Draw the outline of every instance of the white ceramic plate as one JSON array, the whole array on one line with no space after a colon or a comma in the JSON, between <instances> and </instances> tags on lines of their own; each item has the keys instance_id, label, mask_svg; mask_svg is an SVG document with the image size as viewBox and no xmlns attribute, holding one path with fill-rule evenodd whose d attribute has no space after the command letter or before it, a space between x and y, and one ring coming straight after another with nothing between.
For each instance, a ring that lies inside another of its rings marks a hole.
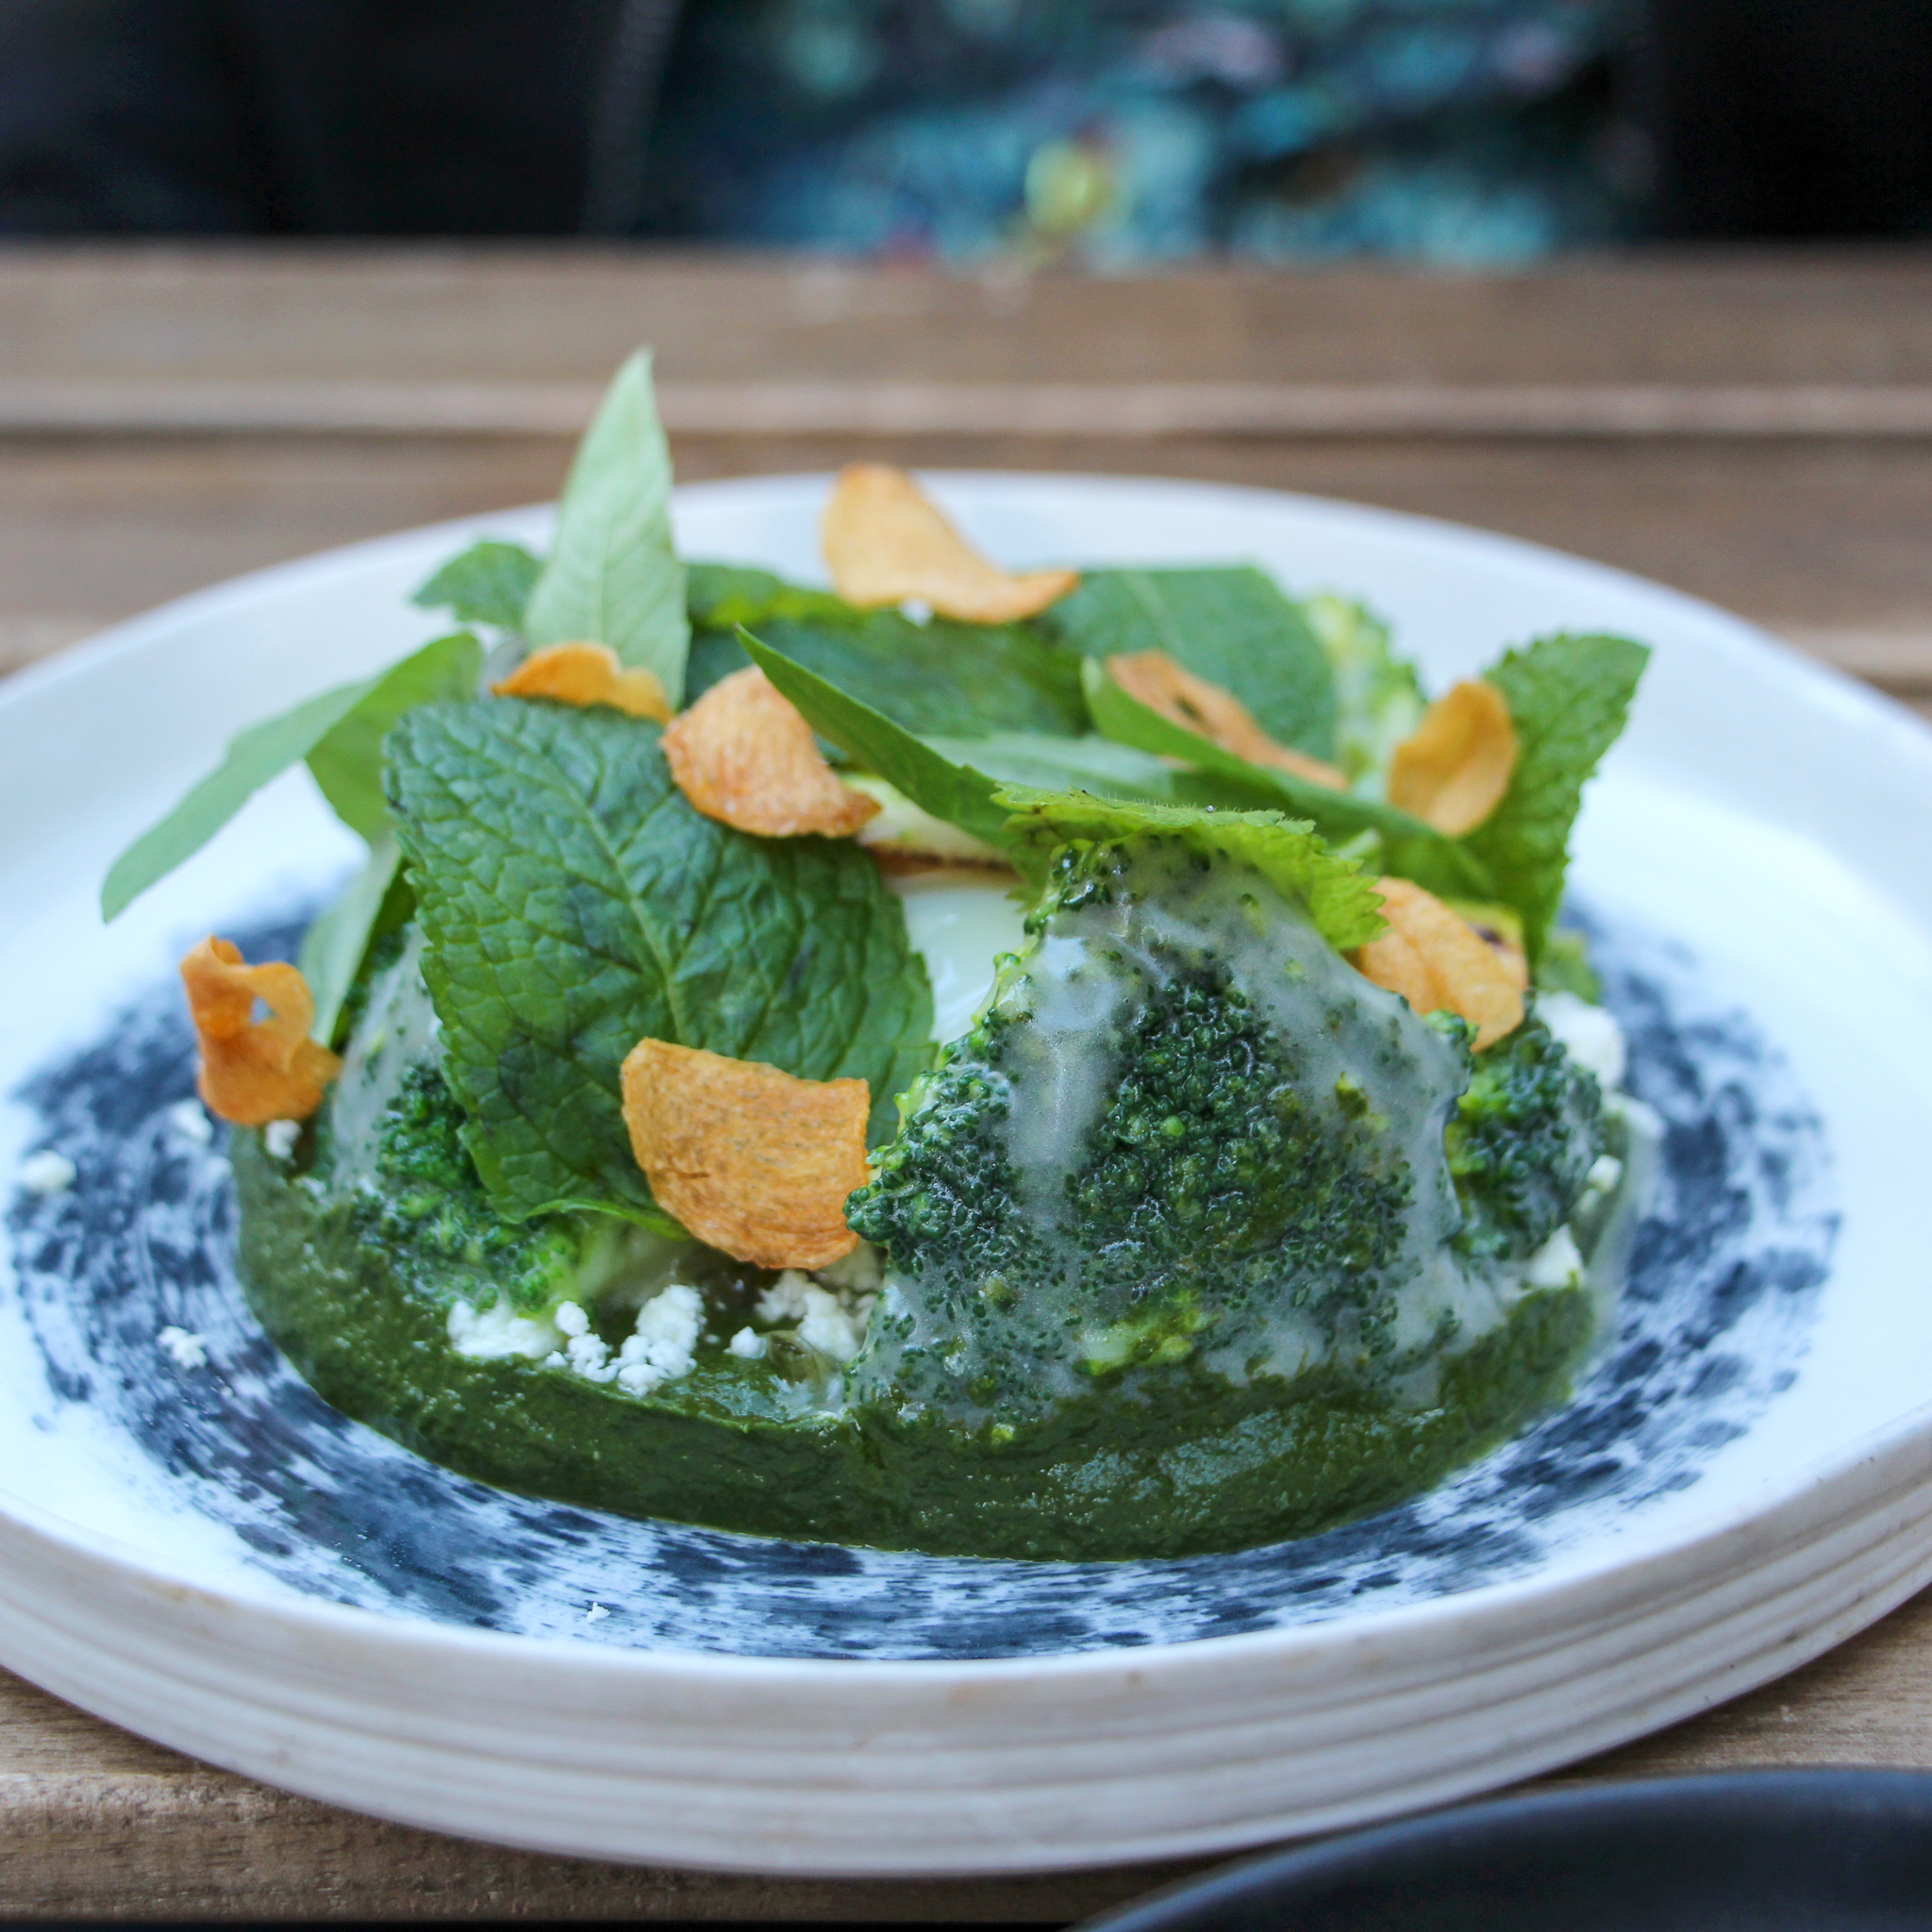
<instances>
[{"instance_id":1,"label":"white ceramic plate","mask_svg":"<svg viewBox=\"0 0 1932 1932\"><path fill-rule=\"evenodd\" d=\"M274 571L182 601L0 690L0 1195L9 1202L0 1301L0 1660L100 1714L221 1764L364 1810L506 1842L582 1854L794 1873L995 1872L1218 1851L1440 1802L1595 1751L1782 1673L1874 1618L1932 1575L1932 1296L1922 1209L1932 1161L1932 888L1919 845L1932 812L1932 739L1911 719L1705 605L1591 564L1457 527L1302 498L1159 482L958 475L935 485L973 535L1007 562L1255 558L1298 591L1335 587L1372 600L1438 681L1474 671L1502 644L1560 626L1622 630L1657 647L1634 722L1586 806L1574 882L1637 1047L1636 1085L1671 1123L1667 1175L1618 1329L1570 1406L1425 1499L1302 1545L1165 1565L1005 1565L774 1544L510 1499L437 1470L322 1407L267 1347L227 1274L225 1167L174 1110L190 1079L171 963L201 933L288 924L353 856L298 774L280 783L187 868L104 933L93 896L107 860L210 763L232 730L316 689L378 666L431 632L405 594L475 533L543 539L538 510L409 534ZM677 501L683 549L813 575L818 478L693 487ZM50 1146L77 1162L76 1185L52 1195L14 1188L24 1157ZM170 1323L207 1338L207 1366L178 1368L154 1339Z\"/></svg>"}]
</instances>

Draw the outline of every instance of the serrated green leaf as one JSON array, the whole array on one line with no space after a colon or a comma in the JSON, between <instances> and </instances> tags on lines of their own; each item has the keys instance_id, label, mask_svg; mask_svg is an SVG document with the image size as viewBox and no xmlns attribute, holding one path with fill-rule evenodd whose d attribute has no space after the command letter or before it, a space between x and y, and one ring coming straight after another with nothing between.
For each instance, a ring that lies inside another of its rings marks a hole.
<instances>
[{"instance_id":1,"label":"serrated green leaf","mask_svg":"<svg viewBox=\"0 0 1932 1932\"><path fill-rule=\"evenodd\" d=\"M376 676L330 689L240 733L231 741L221 764L114 861L102 884L101 902L104 920L114 920L133 900L201 849L263 786L333 739L334 748L323 760L330 774L325 793L352 826L369 839L380 834L379 744L407 693L446 694L461 665L469 665L468 690L474 690L481 652L475 640L459 634L433 641ZM371 747L368 734L356 720L364 704L381 722ZM369 783L375 784L374 821L370 816Z\"/></svg>"},{"instance_id":2,"label":"serrated green leaf","mask_svg":"<svg viewBox=\"0 0 1932 1932\"><path fill-rule=\"evenodd\" d=\"M1584 785L1622 730L1650 653L1644 645L1615 636L1558 634L1508 653L1483 675L1507 700L1519 751L1507 791L1498 807L1463 842L1485 862L1494 880L1493 896L1514 907L1523 917L1524 943L1532 970L1538 967L1562 896L1571 836Z\"/></svg>"},{"instance_id":3,"label":"serrated green leaf","mask_svg":"<svg viewBox=\"0 0 1932 1932\"><path fill-rule=\"evenodd\" d=\"M452 558L414 593L411 601L425 609L448 608L459 624L485 624L508 631L521 631L527 603L543 568L542 561L521 545L497 540L483 540Z\"/></svg>"},{"instance_id":4,"label":"serrated green leaf","mask_svg":"<svg viewBox=\"0 0 1932 1932\"><path fill-rule=\"evenodd\" d=\"M1188 774L1177 773L1159 758L1091 734L1077 738L1050 737L1008 731L973 739L926 738L926 746L956 764L969 764L998 785L1021 785L1045 791L1090 791L1100 796L1170 803L1200 803L1186 792Z\"/></svg>"},{"instance_id":5,"label":"serrated green leaf","mask_svg":"<svg viewBox=\"0 0 1932 1932\"><path fill-rule=\"evenodd\" d=\"M1008 786L998 793L998 802L1014 811L1011 833L1043 856L1074 841L1108 841L1151 832L1179 838L1200 852L1222 855L1254 867L1285 895L1306 907L1319 930L1338 951L1347 952L1376 937L1386 926L1375 884L1353 860L1338 855L1306 821L1292 820L1276 811L1226 811L1098 799L1088 793L1043 793Z\"/></svg>"},{"instance_id":6,"label":"serrated green leaf","mask_svg":"<svg viewBox=\"0 0 1932 1932\"><path fill-rule=\"evenodd\" d=\"M382 778L382 744L390 729L405 712L424 703L475 696L483 658L480 642L469 633L460 632L431 641L371 682L364 695L307 753L307 762L321 791L340 818L373 845L386 834L388 823Z\"/></svg>"},{"instance_id":7,"label":"serrated green leaf","mask_svg":"<svg viewBox=\"0 0 1932 1932\"><path fill-rule=\"evenodd\" d=\"M693 638L688 693L693 697L748 661L725 626L749 628L766 644L919 736L977 737L1008 730L1071 737L1088 729L1077 659L1029 625L968 625L939 618L920 625L892 609L861 610L825 593L788 585L759 573L708 565L692 609L709 598Z\"/></svg>"},{"instance_id":8,"label":"serrated green leaf","mask_svg":"<svg viewBox=\"0 0 1932 1932\"><path fill-rule=\"evenodd\" d=\"M1097 570L1085 573L1077 588L1043 613L1041 625L1073 650L1096 658L1158 649L1185 668L1235 694L1274 740L1325 759L1333 756L1337 708L1330 661L1305 613L1266 574L1249 565L1214 568Z\"/></svg>"},{"instance_id":9,"label":"serrated green leaf","mask_svg":"<svg viewBox=\"0 0 1932 1932\"><path fill-rule=\"evenodd\" d=\"M763 669L774 687L798 708L815 731L844 751L863 768L877 774L925 811L991 844L1006 843L1007 812L993 804L994 780L969 763L944 755L867 704L767 645L741 626L737 639L750 660Z\"/></svg>"},{"instance_id":10,"label":"serrated green leaf","mask_svg":"<svg viewBox=\"0 0 1932 1932\"><path fill-rule=\"evenodd\" d=\"M675 550L670 515L672 463L655 402L649 353L638 352L620 370L576 455L562 499L551 556L527 603L524 629L533 644L583 641L604 642L627 665L657 675L674 707L682 702L689 645L684 574Z\"/></svg>"},{"instance_id":11,"label":"serrated green leaf","mask_svg":"<svg viewBox=\"0 0 1932 1932\"><path fill-rule=\"evenodd\" d=\"M1339 844L1371 831L1380 839L1384 871L1411 880L1443 897L1482 899L1497 897L1486 866L1465 844L1385 803L1329 789L1273 768L1257 766L1146 707L1122 690L1099 662L1089 658L1084 675L1090 711L1101 734L1142 751L1185 759L1221 790L1232 786L1246 806L1283 808L1312 823L1327 841ZM1223 799L1194 796L1192 804L1222 803Z\"/></svg>"},{"instance_id":12,"label":"serrated green leaf","mask_svg":"<svg viewBox=\"0 0 1932 1932\"><path fill-rule=\"evenodd\" d=\"M312 922L304 939L298 963L316 1004L310 1033L324 1045L334 1046L343 1006L374 939L406 921L411 898L401 877L401 854L393 835L385 830L372 846L369 857L341 896Z\"/></svg>"},{"instance_id":13,"label":"serrated green leaf","mask_svg":"<svg viewBox=\"0 0 1932 1932\"><path fill-rule=\"evenodd\" d=\"M468 1114L467 1143L496 1205L516 1219L565 1206L591 1206L661 1226L621 1117L619 1066L646 1035L774 1065L806 1078L858 1075L871 1085L874 1135L891 1131L897 1096L930 1061L931 996L924 964L908 941L902 909L871 859L849 840L754 838L697 814L671 780L655 725L604 708L486 700L425 708L407 715L390 739L391 801L425 933L424 974L442 1028L446 1076Z\"/></svg>"}]
</instances>

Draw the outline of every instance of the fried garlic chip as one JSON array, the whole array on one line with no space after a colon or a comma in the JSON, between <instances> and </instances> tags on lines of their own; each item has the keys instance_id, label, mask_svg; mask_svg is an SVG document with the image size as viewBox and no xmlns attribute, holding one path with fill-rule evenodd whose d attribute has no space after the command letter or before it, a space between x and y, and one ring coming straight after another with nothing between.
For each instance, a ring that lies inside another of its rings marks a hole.
<instances>
[{"instance_id":1,"label":"fried garlic chip","mask_svg":"<svg viewBox=\"0 0 1932 1932\"><path fill-rule=\"evenodd\" d=\"M1453 900L1444 902L1469 924L1496 955L1514 986L1523 993L1528 991L1530 978L1520 914L1511 908L1497 904Z\"/></svg>"},{"instance_id":2,"label":"fried garlic chip","mask_svg":"<svg viewBox=\"0 0 1932 1932\"><path fill-rule=\"evenodd\" d=\"M194 948L180 964L200 1053L197 1089L210 1112L235 1124L262 1125L274 1120L304 1120L319 1107L325 1088L340 1073L341 1059L308 1037L315 1003L302 974L292 965L276 961L249 967L232 942L211 937ZM269 1008L269 1017L257 1022L252 1015L258 999Z\"/></svg>"},{"instance_id":3,"label":"fried garlic chip","mask_svg":"<svg viewBox=\"0 0 1932 1932\"><path fill-rule=\"evenodd\" d=\"M766 1268L822 1267L852 1251L858 1240L843 1219L846 1198L870 1178L864 1141L870 1103L867 1082L851 1077L824 1082L799 1078L769 1066L645 1037L622 1064L624 1113L636 1158L660 1205L698 1239L738 1259Z\"/></svg>"},{"instance_id":4,"label":"fried garlic chip","mask_svg":"<svg viewBox=\"0 0 1932 1932\"><path fill-rule=\"evenodd\" d=\"M1228 691L1186 670L1163 651L1151 650L1108 658L1105 667L1119 688L1148 708L1252 763L1277 769L1316 784L1339 790L1347 788L1344 774L1330 764L1278 743L1267 735L1246 708Z\"/></svg>"},{"instance_id":5,"label":"fried garlic chip","mask_svg":"<svg viewBox=\"0 0 1932 1932\"><path fill-rule=\"evenodd\" d=\"M1062 570L1016 575L1007 573L972 548L906 472L887 465L860 464L842 471L821 521L823 553L839 594L851 604L868 607L920 600L943 616L981 624L1011 623L1033 615L1074 589L1079 574Z\"/></svg>"},{"instance_id":6,"label":"fried garlic chip","mask_svg":"<svg viewBox=\"0 0 1932 1932\"><path fill-rule=\"evenodd\" d=\"M1500 804L1507 791L1518 755L1517 740L1504 695L1493 686L1478 679L1457 684L1428 707L1416 731L1393 750L1387 781L1388 801L1450 836L1459 836L1479 826Z\"/></svg>"},{"instance_id":7,"label":"fried garlic chip","mask_svg":"<svg viewBox=\"0 0 1932 1932\"><path fill-rule=\"evenodd\" d=\"M808 722L755 666L722 678L665 729L661 741L674 779L696 811L743 831L774 838L814 833L836 837L851 835L879 811L878 801L842 784L819 751Z\"/></svg>"},{"instance_id":8,"label":"fried garlic chip","mask_svg":"<svg viewBox=\"0 0 1932 1932\"><path fill-rule=\"evenodd\" d=\"M1524 1017L1524 995L1507 962L1472 924L1439 899L1407 880L1386 876L1378 881L1390 930L1360 948L1355 958L1359 970L1374 983L1402 995L1419 1015L1444 1010L1455 1012L1475 1028L1474 1048L1487 1047L1514 1030Z\"/></svg>"},{"instance_id":9,"label":"fried garlic chip","mask_svg":"<svg viewBox=\"0 0 1932 1932\"><path fill-rule=\"evenodd\" d=\"M528 698L547 698L577 706L605 705L635 717L668 723L673 713L658 677L647 669L625 669L610 647L594 641L559 642L534 651L510 675L491 685L494 695Z\"/></svg>"}]
</instances>

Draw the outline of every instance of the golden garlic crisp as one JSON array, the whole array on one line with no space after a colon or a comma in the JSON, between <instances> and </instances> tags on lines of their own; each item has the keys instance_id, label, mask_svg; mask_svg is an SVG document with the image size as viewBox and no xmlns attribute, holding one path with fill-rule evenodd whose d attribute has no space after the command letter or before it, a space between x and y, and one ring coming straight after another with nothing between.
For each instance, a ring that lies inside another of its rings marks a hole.
<instances>
[{"instance_id":1,"label":"golden garlic crisp","mask_svg":"<svg viewBox=\"0 0 1932 1932\"><path fill-rule=\"evenodd\" d=\"M1069 569L1010 575L974 550L906 472L887 465L860 464L841 472L820 525L824 557L839 594L854 606L872 607L919 600L941 616L981 624L1011 623L1034 615L1076 587L1079 574Z\"/></svg>"},{"instance_id":2,"label":"golden garlic crisp","mask_svg":"<svg viewBox=\"0 0 1932 1932\"><path fill-rule=\"evenodd\" d=\"M870 1178L864 1141L870 1103L867 1082L854 1077L823 1082L795 1077L773 1067L646 1037L628 1055L621 1067L624 1113L634 1152L658 1202L697 1238L739 1260L768 1268L817 1268L840 1258L858 1244L843 1217L847 1197Z\"/></svg>"},{"instance_id":3,"label":"golden garlic crisp","mask_svg":"<svg viewBox=\"0 0 1932 1932\"><path fill-rule=\"evenodd\" d=\"M647 669L625 669L611 648L592 641L555 643L533 652L510 675L491 685L494 695L528 698L546 698L577 706L605 705L635 717L668 723L673 714L661 682Z\"/></svg>"},{"instance_id":4,"label":"golden garlic crisp","mask_svg":"<svg viewBox=\"0 0 1932 1932\"><path fill-rule=\"evenodd\" d=\"M212 936L192 950L179 966L201 1054L197 1088L209 1111L231 1124L258 1126L278 1119L304 1120L319 1107L325 1087L341 1071L338 1057L308 1038L315 1004L300 970L281 961L249 967L232 942ZM252 1016L258 999L269 1008L269 1016L257 1022Z\"/></svg>"},{"instance_id":5,"label":"golden garlic crisp","mask_svg":"<svg viewBox=\"0 0 1932 1932\"><path fill-rule=\"evenodd\" d=\"M1385 876L1377 882L1390 929L1360 948L1355 958L1359 969L1372 982L1402 995L1420 1015L1441 1010L1455 1012L1475 1028L1474 1047L1479 1050L1508 1035L1524 1018L1524 998L1508 961L1463 918L1441 901L1409 881Z\"/></svg>"},{"instance_id":6,"label":"golden garlic crisp","mask_svg":"<svg viewBox=\"0 0 1932 1932\"><path fill-rule=\"evenodd\" d=\"M1482 680L1466 680L1456 685L1429 706L1414 734L1394 748L1387 780L1388 801L1450 836L1459 836L1480 826L1505 797L1517 758L1517 740L1504 695L1493 686Z\"/></svg>"},{"instance_id":7,"label":"golden garlic crisp","mask_svg":"<svg viewBox=\"0 0 1932 1932\"><path fill-rule=\"evenodd\" d=\"M724 677L665 729L661 744L675 781L698 812L746 832L773 838L803 835L849 836L879 811L877 801L841 783L820 753L808 722L755 666Z\"/></svg>"},{"instance_id":8,"label":"golden garlic crisp","mask_svg":"<svg viewBox=\"0 0 1932 1932\"><path fill-rule=\"evenodd\" d=\"M1158 714L1254 764L1271 767L1330 789L1346 789L1345 775L1332 765L1274 741L1233 693L1182 667L1165 652L1150 650L1108 658L1107 671L1123 691Z\"/></svg>"}]
</instances>

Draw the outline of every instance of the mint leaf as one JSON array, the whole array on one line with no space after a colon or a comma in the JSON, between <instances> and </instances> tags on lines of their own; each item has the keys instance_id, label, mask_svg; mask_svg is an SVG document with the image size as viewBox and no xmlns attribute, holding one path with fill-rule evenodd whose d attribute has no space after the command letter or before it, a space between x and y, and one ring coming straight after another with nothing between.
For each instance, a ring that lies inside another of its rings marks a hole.
<instances>
[{"instance_id":1,"label":"mint leaf","mask_svg":"<svg viewBox=\"0 0 1932 1932\"><path fill-rule=\"evenodd\" d=\"M924 741L928 748L955 764L968 764L998 785L1020 785L1045 791L1088 791L1103 797L1167 803L1199 803L1189 796L1189 775L1177 773L1160 758L1094 735L1065 739L1010 732L972 739L931 738ZM1249 799L1229 802L1255 803Z\"/></svg>"},{"instance_id":2,"label":"mint leaf","mask_svg":"<svg viewBox=\"0 0 1932 1932\"><path fill-rule=\"evenodd\" d=\"M339 899L312 923L303 940L298 964L316 1004L310 1033L324 1045L334 1046L344 1003L375 938L406 923L413 901L401 874L401 851L392 834L385 830L372 846L368 859Z\"/></svg>"},{"instance_id":3,"label":"mint leaf","mask_svg":"<svg viewBox=\"0 0 1932 1932\"><path fill-rule=\"evenodd\" d=\"M1085 675L1089 707L1096 726L1106 737L1146 752L1188 760L1204 777L1190 802L1199 805L1223 802L1220 797L1203 795L1210 779L1217 793L1235 787L1235 801L1254 807L1274 805L1313 824L1325 839L1339 844L1371 831L1381 841L1381 870L1409 879L1442 897L1483 900L1497 897L1485 864L1461 842L1385 803L1336 791L1273 768L1255 765L1146 707L1122 690L1097 660L1088 659Z\"/></svg>"},{"instance_id":4,"label":"mint leaf","mask_svg":"<svg viewBox=\"0 0 1932 1932\"><path fill-rule=\"evenodd\" d=\"M1333 755L1337 711L1333 675L1321 642L1301 608L1257 568L1241 566L1202 569L1122 569L1087 572L1076 589L1042 614L1041 625L1075 651L1098 658L1156 649L1235 695L1276 741L1326 759Z\"/></svg>"},{"instance_id":5,"label":"mint leaf","mask_svg":"<svg viewBox=\"0 0 1932 1932\"><path fill-rule=\"evenodd\" d=\"M196 784L172 810L116 858L102 884L101 905L104 920L113 921L133 900L197 852L265 785L329 741L317 780L349 824L368 838L380 832L379 740L406 701L474 690L481 652L474 640L462 635L434 641L381 675L327 690L235 736L217 769ZM366 703L380 723L372 741L358 714ZM468 686L462 686L459 666L468 665Z\"/></svg>"},{"instance_id":6,"label":"mint leaf","mask_svg":"<svg viewBox=\"0 0 1932 1932\"><path fill-rule=\"evenodd\" d=\"M938 617L921 625L891 609L860 610L825 593L787 585L763 574L708 565L699 593L708 613L694 633L688 691L692 697L749 661L726 627L746 626L764 643L919 736L977 737L1003 730L1074 736L1088 728L1077 659L1029 625L966 625Z\"/></svg>"},{"instance_id":7,"label":"mint leaf","mask_svg":"<svg viewBox=\"0 0 1932 1932\"><path fill-rule=\"evenodd\" d=\"M1533 970L1539 965L1562 896L1571 830L1580 805L1583 786L1622 730L1650 653L1645 646L1615 636L1558 634L1510 652L1483 676L1503 693L1518 741L1518 758L1506 796L1488 819L1463 841L1485 863L1494 880L1492 896L1515 908L1523 917L1524 946Z\"/></svg>"},{"instance_id":8,"label":"mint leaf","mask_svg":"<svg viewBox=\"0 0 1932 1932\"><path fill-rule=\"evenodd\" d=\"M816 732L850 756L860 767L878 775L928 813L992 844L1005 844L1008 813L993 803L994 780L971 763L938 751L879 711L767 645L741 627L737 639L748 659L763 669L774 687L798 708Z\"/></svg>"},{"instance_id":9,"label":"mint leaf","mask_svg":"<svg viewBox=\"0 0 1932 1932\"><path fill-rule=\"evenodd\" d=\"M867 855L849 841L753 838L697 814L671 780L655 725L601 708L484 700L419 708L390 738L391 801L425 937L424 974L442 1028L446 1075L468 1115L465 1141L498 1208L517 1219L561 1207L592 1207L664 1226L634 1158L621 1112L619 1065L645 1035L774 1065L805 1078L864 1077L872 1089L874 1135L892 1131L896 1097L930 1061L931 997L924 963L908 943L902 909Z\"/></svg>"},{"instance_id":10,"label":"mint leaf","mask_svg":"<svg viewBox=\"0 0 1932 1932\"><path fill-rule=\"evenodd\" d=\"M388 823L382 778L382 746L389 730L405 712L424 703L475 696L482 662L482 649L475 637L462 631L432 641L369 683L364 695L306 754L311 774L339 818L373 844L386 833Z\"/></svg>"},{"instance_id":11,"label":"mint leaf","mask_svg":"<svg viewBox=\"0 0 1932 1932\"><path fill-rule=\"evenodd\" d=\"M621 368L577 453L561 500L552 555L527 602L524 630L534 645L584 640L607 644L625 665L653 671L675 707L682 701L689 640L683 572L675 551L670 517L671 460L653 394L650 354L639 351Z\"/></svg>"},{"instance_id":12,"label":"mint leaf","mask_svg":"<svg viewBox=\"0 0 1932 1932\"><path fill-rule=\"evenodd\" d=\"M1388 626L1363 606L1330 594L1308 598L1302 607L1329 660L1335 683L1337 717L1333 760L1354 785L1373 774L1378 786L1395 746L1415 731L1426 705L1415 666L1393 652Z\"/></svg>"},{"instance_id":13,"label":"mint leaf","mask_svg":"<svg viewBox=\"0 0 1932 1932\"><path fill-rule=\"evenodd\" d=\"M1319 930L1338 951L1351 951L1385 930L1379 891L1355 860L1341 857L1306 823L1271 811L1224 811L1098 799L1084 793L1046 794L1012 786L999 791L998 801L1013 810L1012 834L1042 855L1075 841L1108 841L1149 831L1178 837L1201 852L1223 855L1254 867L1287 896L1307 908Z\"/></svg>"},{"instance_id":14,"label":"mint leaf","mask_svg":"<svg viewBox=\"0 0 1932 1932\"><path fill-rule=\"evenodd\" d=\"M790 606L791 614L808 616L820 614L819 607L828 607L833 612L853 610L830 592L807 591L759 567L693 560L686 565L686 605L691 625L723 629L728 634L741 623L752 627L777 609Z\"/></svg>"},{"instance_id":15,"label":"mint leaf","mask_svg":"<svg viewBox=\"0 0 1932 1932\"><path fill-rule=\"evenodd\" d=\"M543 566L542 561L518 543L485 539L448 561L414 593L411 602L428 609L448 608L459 624L483 624L509 631L521 631L527 604Z\"/></svg>"}]
</instances>

